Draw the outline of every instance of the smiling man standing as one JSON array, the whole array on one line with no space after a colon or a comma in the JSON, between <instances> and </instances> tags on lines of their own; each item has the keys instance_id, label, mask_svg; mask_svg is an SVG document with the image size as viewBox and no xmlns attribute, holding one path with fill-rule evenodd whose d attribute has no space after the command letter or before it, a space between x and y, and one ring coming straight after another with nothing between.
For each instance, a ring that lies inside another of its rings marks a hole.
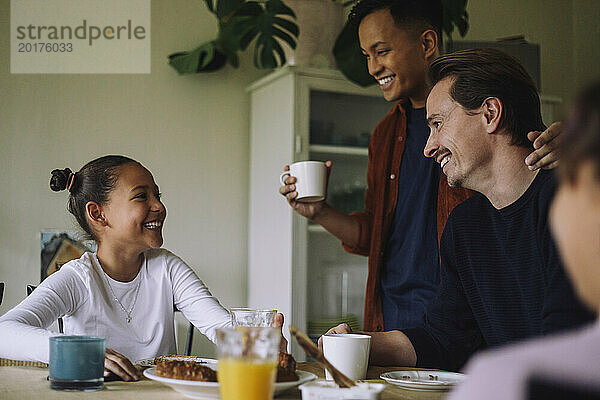
<instances>
[{"instance_id":1,"label":"smiling man standing","mask_svg":"<svg viewBox=\"0 0 600 400\"><path fill-rule=\"evenodd\" d=\"M366 295L364 329L370 331L402 329L420 324L428 304L435 294L440 282L438 242L450 211L469 196L469 192L459 188L450 188L444 179L440 179L440 165L422 156L429 132L425 119L425 102L430 89L427 73L430 64L440 55L442 16L441 0L362 0L351 11L350 20L357 26L361 48L368 64L369 72L377 81L386 100L397 103L375 129L369 146L368 185L364 211L346 215L332 208L326 201L308 204L295 201L295 177L290 177L280 189L294 210L322 226L341 240L345 249L350 252L370 256ZM529 139L536 140L536 150L533 155L535 167L554 167L557 155L551 151L557 146L552 140L557 134L556 127L543 133L532 132ZM523 160L517 160L518 165L526 166Z\"/></svg>"}]
</instances>

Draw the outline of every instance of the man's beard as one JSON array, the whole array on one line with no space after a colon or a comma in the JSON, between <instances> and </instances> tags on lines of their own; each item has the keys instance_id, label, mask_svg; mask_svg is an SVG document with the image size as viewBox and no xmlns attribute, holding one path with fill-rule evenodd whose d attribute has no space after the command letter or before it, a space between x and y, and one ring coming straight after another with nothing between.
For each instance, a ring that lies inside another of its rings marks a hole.
<instances>
[{"instance_id":1,"label":"man's beard","mask_svg":"<svg viewBox=\"0 0 600 400\"><path fill-rule=\"evenodd\" d=\"M456 188L463 187L464 181L463 177L457 176L452 176L454 177L447 176L447 182L450 187L454 187Z\"/></svg>"}]
</instances>

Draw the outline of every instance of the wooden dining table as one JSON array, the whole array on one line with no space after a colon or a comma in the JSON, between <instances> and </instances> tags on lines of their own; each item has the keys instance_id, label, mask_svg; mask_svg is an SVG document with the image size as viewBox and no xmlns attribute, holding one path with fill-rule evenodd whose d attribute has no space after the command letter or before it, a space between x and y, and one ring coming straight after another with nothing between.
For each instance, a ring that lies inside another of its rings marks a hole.
<instances>
[{"instance_id":1,"label":"wooden dining table","mask_svg":"<svg viewBox=\"0 0 600 400\"><path fill-rule=\"evenodd\" d=\"M104 390L89 393L57 391L50 389L48 379L48 368L29 366L0 366L0 399L6 400L13 399L31 400L76 399L84 398L97 400L104 399L129 399L158 400L187 399L183 395L160 383L145 378L136 382L124 382L120 381L106 382ZM435 400L442 399L447 396L448 392L432 391L418 391L405 389L386 383L386 388L381 394L380 400ZM410 368L396 367L382 367L370 366L367 373L367 381L385 383L379 377L381 373L389 371L406 370L414 370ZM320 379L324 379L324 370L315 363L307 362L302 362L297 365L298 369L316 374ZM293 388L279 394L275 399L280 400L301 400L301 391L297 388Z\"/></svg>"}]
</instances>

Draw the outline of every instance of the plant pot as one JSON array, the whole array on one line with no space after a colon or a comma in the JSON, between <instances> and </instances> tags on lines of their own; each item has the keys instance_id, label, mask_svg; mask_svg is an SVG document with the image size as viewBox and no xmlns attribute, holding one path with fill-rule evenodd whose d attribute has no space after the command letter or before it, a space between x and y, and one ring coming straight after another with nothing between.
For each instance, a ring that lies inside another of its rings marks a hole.
<instances>
[{"instance_id":1,"label":"plant pot","mask_svg":"<svg viewBox=\"0 0 600 400\"><path fill-rule=\"evenodd\" d=\"M337 37L344 25L345 19L343 6L330 0L285 0L285 4L289 6L296 14L296 22L299 27L300 34L298 40L296 50L284 46L288 64L326 68L335 68L335 62L332 51Z\"/></svg>"}]
</instances>

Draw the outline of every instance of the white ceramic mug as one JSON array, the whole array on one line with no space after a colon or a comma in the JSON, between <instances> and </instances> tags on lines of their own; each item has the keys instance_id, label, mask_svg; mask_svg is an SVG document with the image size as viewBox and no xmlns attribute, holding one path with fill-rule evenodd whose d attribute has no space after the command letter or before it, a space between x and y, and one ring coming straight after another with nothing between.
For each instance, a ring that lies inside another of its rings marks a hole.
<instances>
[{"instance_id":1,"label":"white ceramic mug","mask_svg":"<svg viewBox=\"0 0 600 400\"><path fill-rule=\"evenodd\" d=\"M368 365L371 340L371 336L360 334L329 334L323 336L323 350L325 358L335 367L352 380L358 380L365 379ZM332 380L331 375L326 370L326 380Z\"/></svg>"},{"instance_id":2,"label":"white ceramic mug","mask_svg":"<svg viewBox=\"0 0 600 400\"><path fill-rule=\"evenodd\" d=\"M318 161L303 161L290 164L290 171L284 171L280 176L280 183L285 186L285 180L290 176L296 177L297 181L295 184L298 195L294 200L301 202L317 202L325 199L326 189L326 167L324 162Z\"/></svg>"}]
</instances>

